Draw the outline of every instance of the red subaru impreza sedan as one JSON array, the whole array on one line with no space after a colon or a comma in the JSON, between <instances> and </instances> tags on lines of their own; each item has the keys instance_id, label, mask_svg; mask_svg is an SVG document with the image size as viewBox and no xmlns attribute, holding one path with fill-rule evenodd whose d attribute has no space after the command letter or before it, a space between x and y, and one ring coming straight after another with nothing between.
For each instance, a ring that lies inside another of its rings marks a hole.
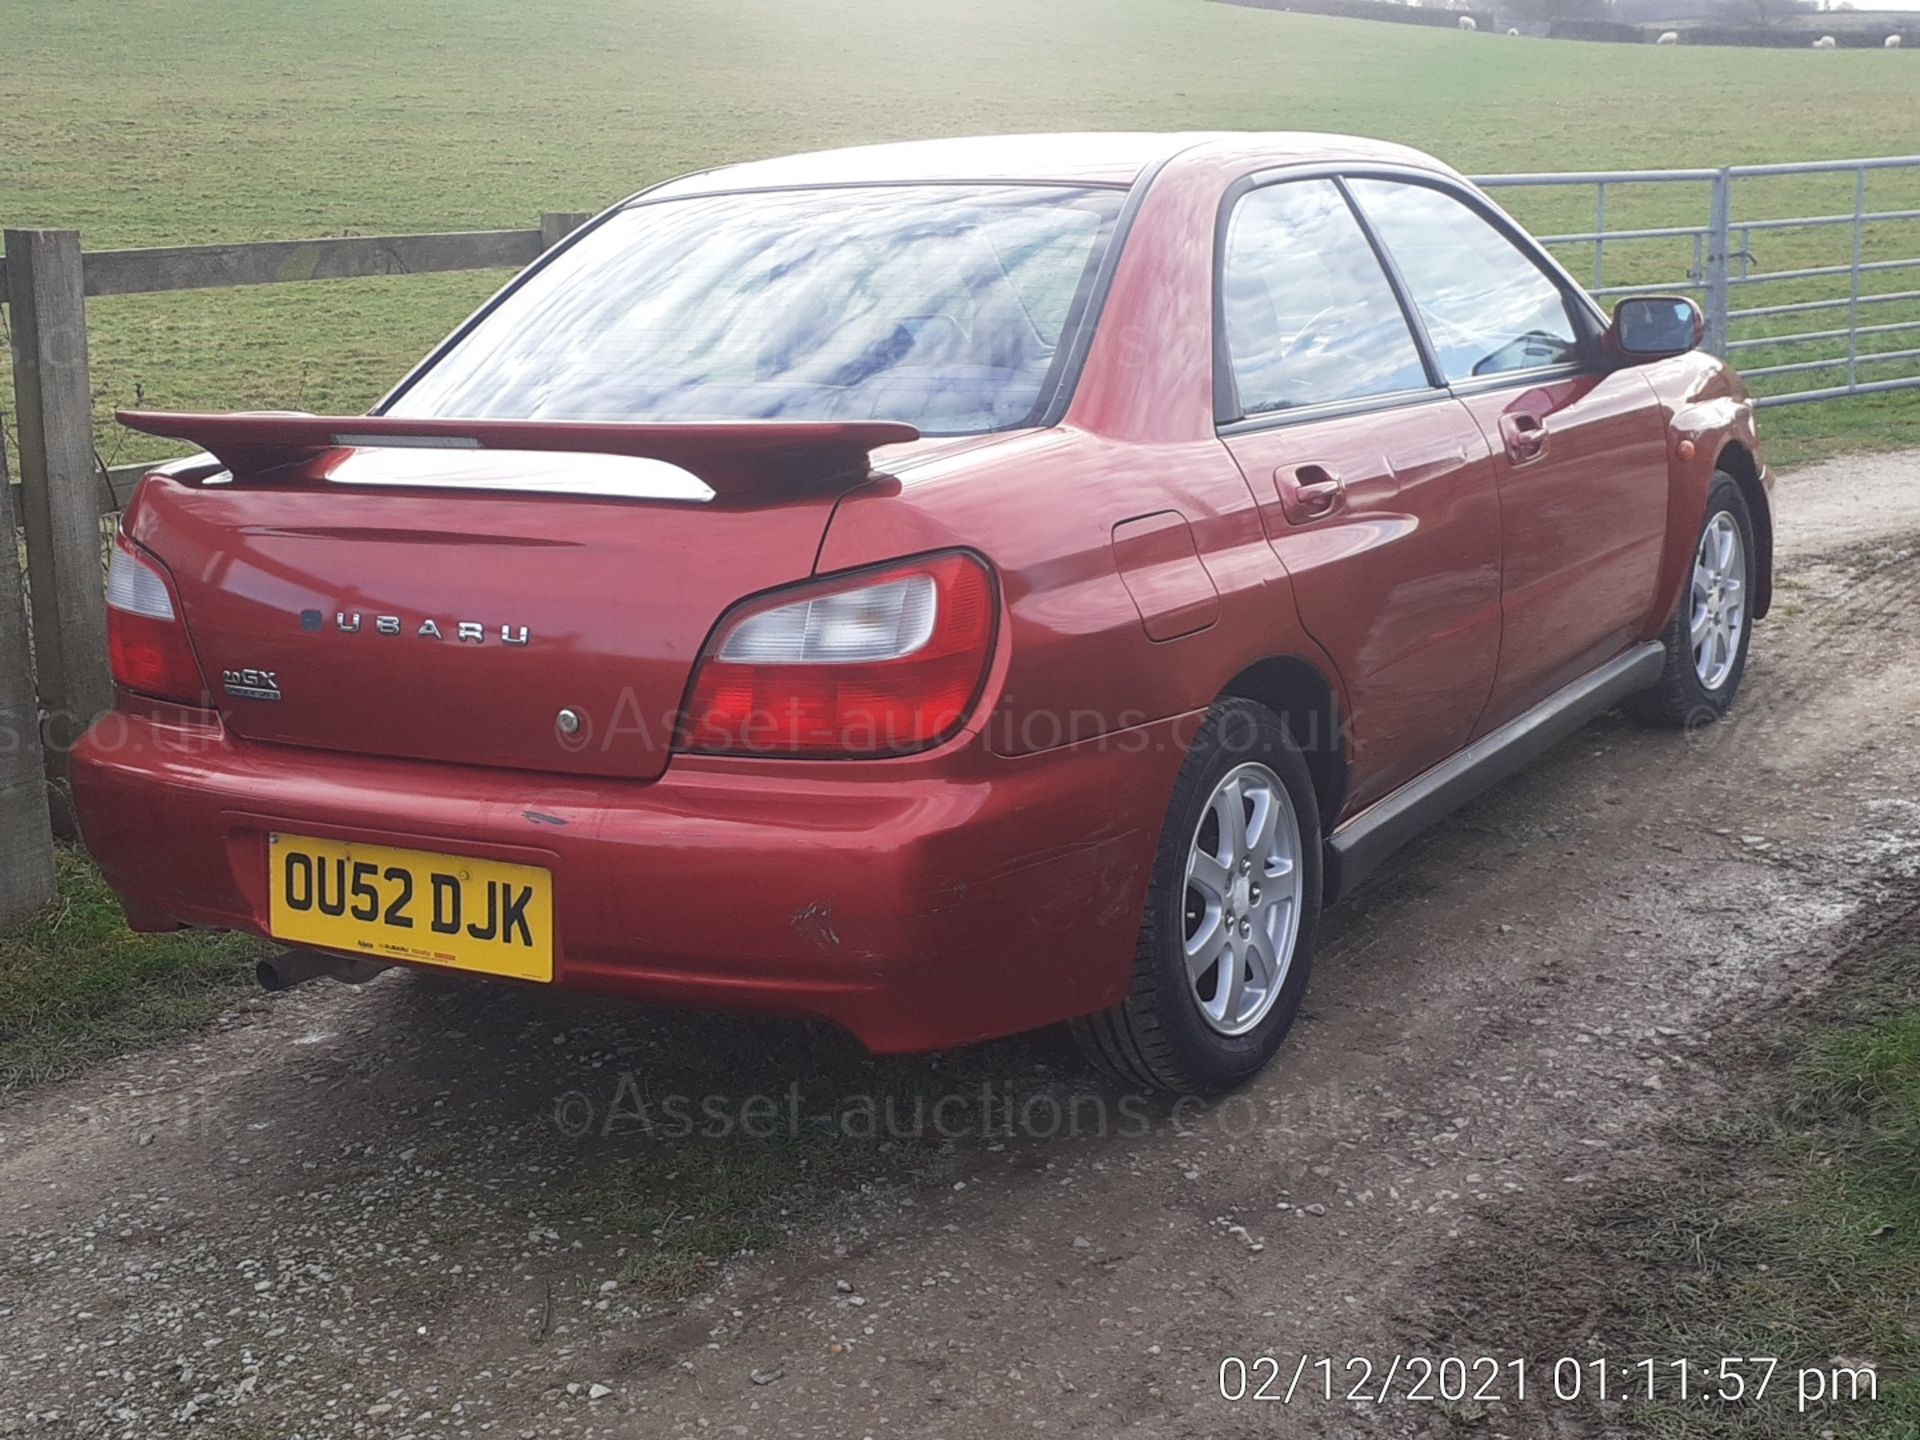
<instances>
[{"instance_id":1,"label":"red subaru impreza sedan","mask_svg":"<svg viewBox=\"0 0 1920 1440\"><path fill-rule=\"evenodd\" d=\"M934 1049L1069 1020L1092 1055L1130 1082L1199 1091L1237 1083L1273 1055L1302 1002L1319 914L1412 833L1614 704L1667 726L1713 721L1731 704L1770 591L1772 519L1750 402L1684 298L1632 297L1607 316L1534 241L1456 172L1412 149L1325 135L1031 136L894 145L734 166L665 183L608 211L515 279L364 416L123 414L126 424L210 451L149 475L126 513L107 588L118 705L80 744L71 771L85 838L138 929L212 926L279 938L318 967L397 962L680 1004L785 1012L842 1024L876 1052Z\"/></svg>"}]
</instances>

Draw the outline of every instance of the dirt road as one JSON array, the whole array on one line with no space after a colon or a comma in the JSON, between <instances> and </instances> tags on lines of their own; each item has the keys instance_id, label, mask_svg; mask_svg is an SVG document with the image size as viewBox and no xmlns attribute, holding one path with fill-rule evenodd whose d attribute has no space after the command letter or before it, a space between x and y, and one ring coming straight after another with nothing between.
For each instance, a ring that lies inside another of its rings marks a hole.
<instances>
[{"instance_id":1,"label":"dirt road","mask_svg":"<svg viewBox=\"0 0 1920 1440\"><path fill-rule=\"evenodd\" d=\"M648 1243L679 1220L623 1208L620 1174L670 1186L689 1153L604 1117L723 1088L730 1106L763 1091L775 1126L811 1046L738 1022L638 1017L386 978L360 992L322 985L243 1009L213 1033L123 1062L0 1113L0 1434L858 1436L1440 1434L1436 1410L1315 1399L1316 1370L1288 1406L1228 1403L1217 1393L1223 1357L1387 1356L1421 1342L1471 1354L1473 1336L1435 1319L1432 1261L1472 1266L1513 1197L1575 1196L1634 1167L1661 1118L1725 1102L1707 1063L1716 1029L1817 985L1853 926L1913 891L1920 860L1920 455L1845 462L1785 479L1779 499L1783 586L1733 722L1696 738L1644 733L1609 717L1417 844L1332 920L1304 1018L1279 1062L1249 1091L1220 1106L1146 1107L1093 1085L1045 1038L913 1069L909 1089L925 1101L951 1081L954 1139L851 1140L771 1173L738 1137L719 1176L787 1235L666 1305ZM817 1163L844 1163L859 1187L820 1209ZM1558 1417L1569 1434L1604 1433L1605 1416L1575 1408ZM901 1070L854 1064L845 1071L896 1089ZM979 1076L1008 1076L980 1117ZM1476 1434L1521 1433L1495 1414ZM850 1066L823 1041L821 1066Z\"/></svg>"}]
</instances>

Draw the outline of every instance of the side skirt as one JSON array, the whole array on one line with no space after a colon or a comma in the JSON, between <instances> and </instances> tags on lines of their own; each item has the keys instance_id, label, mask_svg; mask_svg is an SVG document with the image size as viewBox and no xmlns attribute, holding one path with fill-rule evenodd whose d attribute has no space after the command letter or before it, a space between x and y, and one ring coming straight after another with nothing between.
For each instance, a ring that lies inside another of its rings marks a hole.
<instances>
[{"instance_id":1,"label":"side skirt","mask_svg":"<svg viewBox=\"0 0 1920 1440\"><path fill-rule=\"evenodd\" d=\"M1399 847L1440 819L1525 766L1593 718L1658 681L1664 665L1664 650L1660 643L1646 641L1567 686L1337 827L1327 841L1325 865L1328 902L1345 897Z\"/></svg>"}]
</instances>

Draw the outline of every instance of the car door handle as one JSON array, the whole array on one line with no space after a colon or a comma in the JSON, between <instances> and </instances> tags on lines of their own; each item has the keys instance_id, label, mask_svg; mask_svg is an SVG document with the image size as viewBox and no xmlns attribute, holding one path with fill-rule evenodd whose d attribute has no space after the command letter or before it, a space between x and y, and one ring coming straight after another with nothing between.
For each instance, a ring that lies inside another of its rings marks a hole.
<instances>
[{"instance_id":1,"label":"car door handle","mask_svg":"<svg viewBox=\"0 0 1920 1440\"><path fill-rule=\"evenodd\" d=\"M1331 515L1343 506L1346 491L1345 482L1337 471L1322 464L1305 464L1290 470L1283 468L1275 472L1275 481L1283 511L1289 521L1297 524Z\"/></svg>"},{"instance_id":2,"label":"car door handle","mask_svg":"<svg viewBox=\"0 0 1920 1440\"><path fill-rule=\"evenodd\" d=\"M1518 412L1501 416L1500 426L1506 452L1510 462L1516 465L1524 464L1541 458L1547 450L1549 433L1545 420L1540 416L1524 412Z\"/></svg>"}]
</instances>

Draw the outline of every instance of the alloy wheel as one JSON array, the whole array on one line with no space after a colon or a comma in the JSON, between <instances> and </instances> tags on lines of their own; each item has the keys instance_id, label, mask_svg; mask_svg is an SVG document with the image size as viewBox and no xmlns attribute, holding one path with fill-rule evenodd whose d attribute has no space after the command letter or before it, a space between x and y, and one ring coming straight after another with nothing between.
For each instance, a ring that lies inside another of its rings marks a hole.
<instances>
[{"instance_id":1,"label":"alloy wheel","mask_svg":"<svg viewBox=\"0 0 1920 1440\"><path fill-rule=\"evenodd\" d=\"M1691 590L1690 638L1696 674L1703 688L1712 692L1725 684L1735 667L1746 622L1746 568L1742 535L1733 514L1724 510L1714 514L1705 527L1697 550Z\"/></svg>"},{"instance_id":2,"label":"alloy wheel","mask_svg":"<svg viewBox=\"0 0 1920 1440\"><path fill-rule=\"evenodd\" d=\"M1251 1031L1266 1017L1280 994L1291 964L1300 921L1304 872L1300 826L1291 798L1279 777L1265 765L1247 762L1232 769L1216 786L1191 840L1185 880L1183 933L1188 984L1204 1019L1216 1032L1232 1036Z\"/></svg>"}]
</instances>

